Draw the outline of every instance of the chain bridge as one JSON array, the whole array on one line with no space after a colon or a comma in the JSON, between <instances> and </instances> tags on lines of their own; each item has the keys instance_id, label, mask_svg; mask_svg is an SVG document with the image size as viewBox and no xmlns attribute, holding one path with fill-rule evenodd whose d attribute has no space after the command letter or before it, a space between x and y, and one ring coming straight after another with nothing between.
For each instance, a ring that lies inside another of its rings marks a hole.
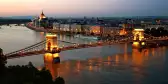
<instances>
[{"instance_id":1,"label":"chain bridge","mask_svg":"<svg viewBox=\"0 0 168 84\"><path fill-rule=\"evenodd\" d=\"M93 43L84 44L80 44L72 42L60 40L58 40L56 35L51 35L53 34L46 35L46 40L40 42L27 47L13 52L7 53L4 55L9 59L22 57L27 56L42 54L47 53L60 53L62 51L77 49L93 47L109 45L124 43L136 42L137 45L137 42L141 41L145 41L145 42L149 41L164 40L168 40L168 37L155 37L145 34L144 34L142 30L137 30L136 32L135 30L133 34L129 34L125 37L127 38L121 39L116 40L118 41L107 41L109 42L100 41ZM70 44L72 45L68 46L59 47L57 42L61 42ZM147 38L144 38L145 37Z\"/></svg>"}]
</instances>

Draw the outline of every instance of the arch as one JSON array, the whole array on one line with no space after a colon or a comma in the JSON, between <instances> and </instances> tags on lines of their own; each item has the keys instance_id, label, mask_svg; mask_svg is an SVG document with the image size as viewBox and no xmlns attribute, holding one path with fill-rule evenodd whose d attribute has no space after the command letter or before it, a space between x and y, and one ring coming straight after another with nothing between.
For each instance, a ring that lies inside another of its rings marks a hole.
<instances>
[{"instance_id":1,"label":"arch","mask_svg":"<svg viewBox=\"0 0 168 84\"><path fill-rule=\"evenodd\" d=\"M144 39L144 30L142 29L134 29L133 32L133 36L134 36L133 40L140 41Z\"/></svg>"},{"instance_id":2,"label":"arch","mask_svg":"<svg viewBox=\"0 0 168 84\"><path fill-rule=\"evenodd\" d=\"M48 48L46 49L51 50L51 43L50 40L47 44Z\"/></svg>"}]
</instances>

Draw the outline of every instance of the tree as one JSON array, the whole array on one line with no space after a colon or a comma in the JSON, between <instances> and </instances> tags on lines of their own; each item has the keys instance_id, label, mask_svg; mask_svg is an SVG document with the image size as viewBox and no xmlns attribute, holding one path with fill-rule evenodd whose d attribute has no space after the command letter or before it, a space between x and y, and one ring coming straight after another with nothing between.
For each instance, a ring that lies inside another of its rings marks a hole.
<instances>
[{"instance_id":1,"label":"tree","mask_svg":"<svg viewBox=\"0 0 168 84\"><path fill-rule=\"evenodd\" d=\"M65 82L63 78L61 77L57 77L54 82L54 84L65 84Z\"/></svg>"},{"instance_id":2,"label":"tree","mask_svg":"<svg viewBox=\"0 0 168 84\"><path fill-rule=\"evenodd\" d=\"M148 34L150 34L150 29L148 27L146 30L145 28L145 33Z\"/></svg>"},{"instance_id":3,"label":"tree","mask_svg":"<svg viewBox=\"0 0 168 84\"><path fill-rule=\"evenodd\" d=\"M34 83L37 84L52 84L53 83L52 76L50 72L44 68L40 71L39 70L37 74L36 72L36 77Z\"/></svg>"},{"instance_id":4,"label":"tree","mask_svg":"<svg viewBox=\"0 0 168 84\"><path fill-rule=\"evenodd\" d=\"M152 28L151 31L151 35L154 36L158 36L158 30L157 32L156 28Z\"/></svg>"},{"instance_id":5,"label":"tree","mask_svg":"<svg viewBox=\"0 0 168 84\"><path fill-rule=\"evenodd\" d=\"M0 47L0 68L1 72L0 70L0 76L3 76L4 74L5 69L6 69L5 65L7 62L7 58L8 57L4 56L3 51Z\"/></svg>"},{"instance_id":6,"label":"tree","mask_svg":"<svg viewBox=\"0 0 168 84\"><path fill-rule=\"evenodd\" d=\"M0 47L0 68L4 68L6 63L7 63L7 58L8 57L4 56L3 51Z\"/></svg>"},{"instance_id":7,"label":"tree","mask_svg":"<svg viewBox=\"0 0 168 84\"><path fill-rule=\"evenodd\" d=\"M164 34L164 27L160 27L157 29L159 36L163 36Z\"/></svg>"},{"instance_id":8,"label":"tree","mask_svg":"<svg viewBox=\"0 0 168 84\"><path fill-rule=\"evenodd\" d=\"M93 31L92 33L91 31L91 35L94 35Z\"/></svg>"}]
</instances>

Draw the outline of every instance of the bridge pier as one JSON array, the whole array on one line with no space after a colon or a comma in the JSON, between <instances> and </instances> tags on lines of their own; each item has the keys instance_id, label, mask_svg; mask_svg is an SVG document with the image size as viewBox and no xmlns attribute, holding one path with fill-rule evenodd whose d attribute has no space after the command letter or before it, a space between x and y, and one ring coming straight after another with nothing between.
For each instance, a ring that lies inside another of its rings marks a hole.
<instances>
[{"instance_id":1,"label":"bridge pier","mask_svg":"<svg viewBox=\"0 0 168 84\"><path fill-rule=\"evenodd\" d=\"M59 76L60 60L60 57L58 53L52 54L50 53L46 53L44 56L44 64L46 68L46 69L51 71L51 74L54 80L55 80L56 76Z\"/></svg>"}]
</instances>

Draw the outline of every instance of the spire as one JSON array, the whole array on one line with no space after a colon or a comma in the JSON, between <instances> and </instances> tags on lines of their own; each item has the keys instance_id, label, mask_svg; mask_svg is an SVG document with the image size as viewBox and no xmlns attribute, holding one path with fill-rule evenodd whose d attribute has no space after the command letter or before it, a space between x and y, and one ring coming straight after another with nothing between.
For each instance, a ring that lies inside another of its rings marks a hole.
<instances>
[{"instance_id":1,"label":"spire","mask_svg":"<svg viewBox=\"0 0 168 84\"><path fill-rule=\"evenodd\" d=\"M43 11L43 9L41 14L44 15Z\"/></svg>"},{"instance_id":2,"label":"spire","mask_svg":"<svg viewBox=\"0 0 168 84\"><path fill-rule=\"evenodd\" d=\"M42 9L41 16L45 16L43 12L43 11Z\"/></svg>"},{"instance_id":3,"label":"spire","mask_svg":"<svg viewBox=\"0 0 168 84\"><path fill-rule=\"evenodd\" d=\"M41 20L45 18L46 18L46 17L43 12L43 9L39 17L39 20Z\"/></svg>"}]
</instances>

